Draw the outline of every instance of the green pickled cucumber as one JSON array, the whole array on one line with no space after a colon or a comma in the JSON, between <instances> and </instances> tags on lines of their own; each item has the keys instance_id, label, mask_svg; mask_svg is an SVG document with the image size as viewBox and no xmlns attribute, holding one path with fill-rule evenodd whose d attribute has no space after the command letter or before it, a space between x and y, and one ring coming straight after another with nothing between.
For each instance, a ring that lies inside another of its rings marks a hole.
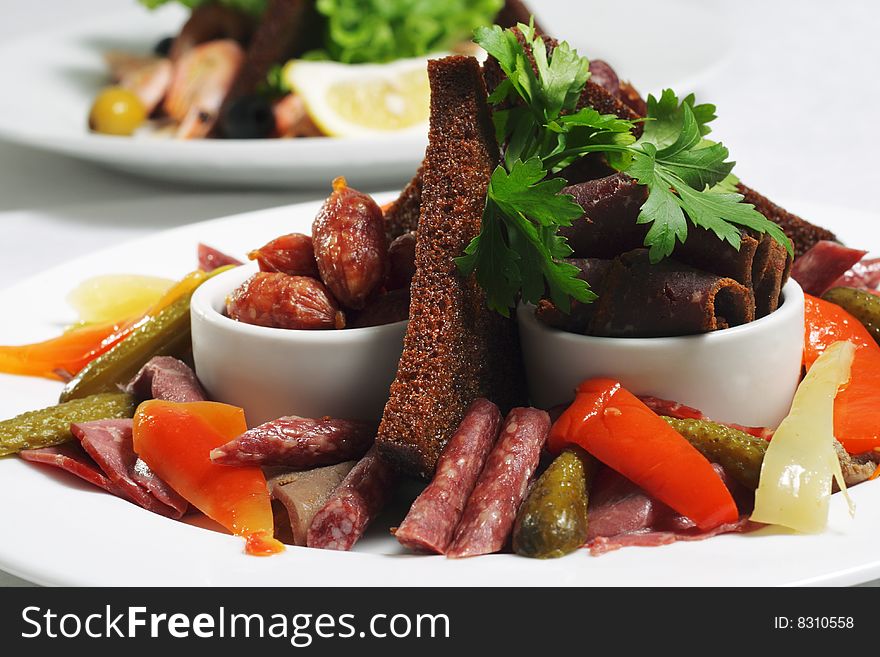
<instances>
[{"instance_id":1,"label":"green pickled cucumber","mask_svg":"<svg viewBox=\"0 0 880 657\"><path fill-rule=\"evenodd\" d=\"M519 555L536 558L554 558L563 556L581 547L586 541L588 521L587 517L589 489L596 466L593 458L579 448L569 448L560 454L536 482L518 513L513 532L513 549Z\"/></svg>"},{"instance_id":2,"label":"green pickled cucumber","mask_svg":"<svg viewBox=\"0 0 880 657\"><path fill-rule=\"evenodd\" d=\"M191 347L190 302L191 295L187 293L149 319L128 336L108 351L91 362L67 383L60 397L61 403L99 393L119 390L117 386L127 384L148 361L155 356L165 356L184 357Z\"/></svg>"},{"instance_id":3,"label":"green pickled cucumber","mask_svg":"<svg viewBox=\"0 0 880 657\"><path fill-rule=\"evenodd\" d=\"M763 439L735 429L706 420L663 418L669 424L709 460L722 466L731 477L749 489L754 490L758 487L762 463L769 443Z\"/></svg>"},{"instance_id":4,"label":"green pickled cucumber","mask_svg":"<svg viewBox=\"0 0 880 657\"><path fill-rule=\"evenodd\" d=\"M844 287L837 287L827 291L822 298L841 307L859 320L869 332L877 343L880 344L880 297L867 291Z\"/></svg>"},{"instance_id":5,"label":"green pickled cucumber","mask_svg":"<svg viewBox=\"0 0 880 657\"><path fill-rule=\"evenodd\" d=\"M4 456L28 449L47 447L67 442L73 438L70 429L70 424L109 419L132 418L136 408L136 401L132 396L121 393L104 393L78 399L40 410L27 412L8 420L0 422L0 456Z\"/></svg>"}]
</instances>

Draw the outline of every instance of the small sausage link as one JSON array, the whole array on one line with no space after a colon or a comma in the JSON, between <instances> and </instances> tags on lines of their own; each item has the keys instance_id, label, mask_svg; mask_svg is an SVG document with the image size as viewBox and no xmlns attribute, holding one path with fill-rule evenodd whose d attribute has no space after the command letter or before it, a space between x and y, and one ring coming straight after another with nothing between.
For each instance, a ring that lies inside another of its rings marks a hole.
<instances>
[{"instance_id":1,"label":"small sausage link","mask_svg":"<svg viewBox=\"0 0 880 657\"><path fill-rule=\"evenodd\" d=\"M249 279L232 294L227 301L227 312L230 318L249 324L275 328L296 329L339 329L345 327L345 319L328 289L317 280L307 277L290 276L285 274L260 272Z\"/></svg>"},{"instance_id":2,"label":"small sausage link","mask_svg":"<svg viewBox=\"0 0 880 657\"><path fill-rule=\"evenodd\" d=\"M319 280L320 276L314 254L313 242L310 236L299 233L293 233L276 238L265 245L248 253L248 259L257 261L261 271L266 272L284 273L293 276L308 276Z\"/></svg>"},{"instance_id":3,"label":"small sausage link","mask_svg":"<svg viewBox=\"0 0 880 657\"><path fill-rule=\"evenodd\" d=\"M357 310L364 308L368 300L379 288L385 277L388 265L388 248L382 211L371 197L348 187L344 178L337 178L333 184L334 190L314 220L312 234L315 256L322 279L343 306Z\"/></svg>"}]
</instances>

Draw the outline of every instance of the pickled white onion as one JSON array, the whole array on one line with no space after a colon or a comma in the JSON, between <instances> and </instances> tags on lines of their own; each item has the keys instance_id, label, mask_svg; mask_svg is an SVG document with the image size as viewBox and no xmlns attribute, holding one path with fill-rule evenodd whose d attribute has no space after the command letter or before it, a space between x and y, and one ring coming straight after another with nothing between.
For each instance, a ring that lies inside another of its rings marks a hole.
<instances>
[{"instance_id":1,"label":"pickled white onion","mask_svg":"<svg viewBox=\"0 0 880 657\"><path fill-rule=\"evenodd\" d=\"M833 447L833 419L834 399L839 389L849 381L851 368L856 347L851 342L836 342L827 349L813 365L797 389L791 410L774 434L763 461L758 489L755 495L755 505L751 519L757 522L785 526L802 532L819 533L826 528L833 477L846 497L846 489L839 462ZM855 510L847 495L850 512Z\"/></svg>"}]
</instances>

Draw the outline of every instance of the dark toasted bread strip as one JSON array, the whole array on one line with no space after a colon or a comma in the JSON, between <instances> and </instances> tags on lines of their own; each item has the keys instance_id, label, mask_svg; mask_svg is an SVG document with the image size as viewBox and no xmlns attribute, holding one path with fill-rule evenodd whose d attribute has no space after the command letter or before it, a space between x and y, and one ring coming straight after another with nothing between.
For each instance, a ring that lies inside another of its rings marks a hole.
<instances>
[{"instance_id":1,"label":"dark toasted bread strip","mask_svg":"<svg viewBox=\"0 0 880 657\"><path fill-rule=\"evenodd\" d=\"M410 319L397 375L392 385L376 443L382 456L407 473L428 477L433 473L439 454L474 399L485 396L504 409L516 404L525 394L516 324L488 310L482 290L473 277L462 278L454 261L479 232L489 178L499 158L479 63L471 57L449 57L428 63L431 88L431 125L423 175L422 201L416 252L416 272L412 282Z\"/></svg>"}]
</instances>

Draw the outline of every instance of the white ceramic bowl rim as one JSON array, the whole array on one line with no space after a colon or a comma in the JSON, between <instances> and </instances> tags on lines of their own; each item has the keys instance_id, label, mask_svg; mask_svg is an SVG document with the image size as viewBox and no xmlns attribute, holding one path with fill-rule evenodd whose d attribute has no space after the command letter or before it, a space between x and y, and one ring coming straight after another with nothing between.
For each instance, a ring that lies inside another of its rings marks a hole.
<instances>
[{"instance_id":1,"label":"white ceramic bowl rim","mask_svg":"<svg viewBox=\"0 0 880 657\"><path fill-rule=\"evenodd\" d=\"M802 287L791 277L782 290L782 300L779 306L774 312L748 323L728 328L693 335L639 338L589 336L562 330L545 324L538 319L533 312L526 313L530 321L539 325L544 330L559 334L558 337L595 345L617 342L637 346L641 344L649 344L653 346L662 346L666 344L679 344L690 341L722 341L739 337L744 332L773 323L783 322L800 311L803 306L804 295Z\"/></svg>"},{"instance_id":2,"label":"white ceramic bowl rim","mask_svg":"<svg viewBox=\"0 0 880 657\"><path fill-rule=\"evenodd\" d=\"M387 331L404 323L408 320L377 326L336 330L316 330L275 328L249 324L231 319L221 311L225 307L226 299L238 286L257 271L256 265L246 264L218 275L199 286L194 293L191 302L191 312L211 323L221 325L225 330L235 331L251 337L278 340L302 341L317 343L338 343L352 339L369 337L371 333Z\"/></svg>"}]
</instances>

